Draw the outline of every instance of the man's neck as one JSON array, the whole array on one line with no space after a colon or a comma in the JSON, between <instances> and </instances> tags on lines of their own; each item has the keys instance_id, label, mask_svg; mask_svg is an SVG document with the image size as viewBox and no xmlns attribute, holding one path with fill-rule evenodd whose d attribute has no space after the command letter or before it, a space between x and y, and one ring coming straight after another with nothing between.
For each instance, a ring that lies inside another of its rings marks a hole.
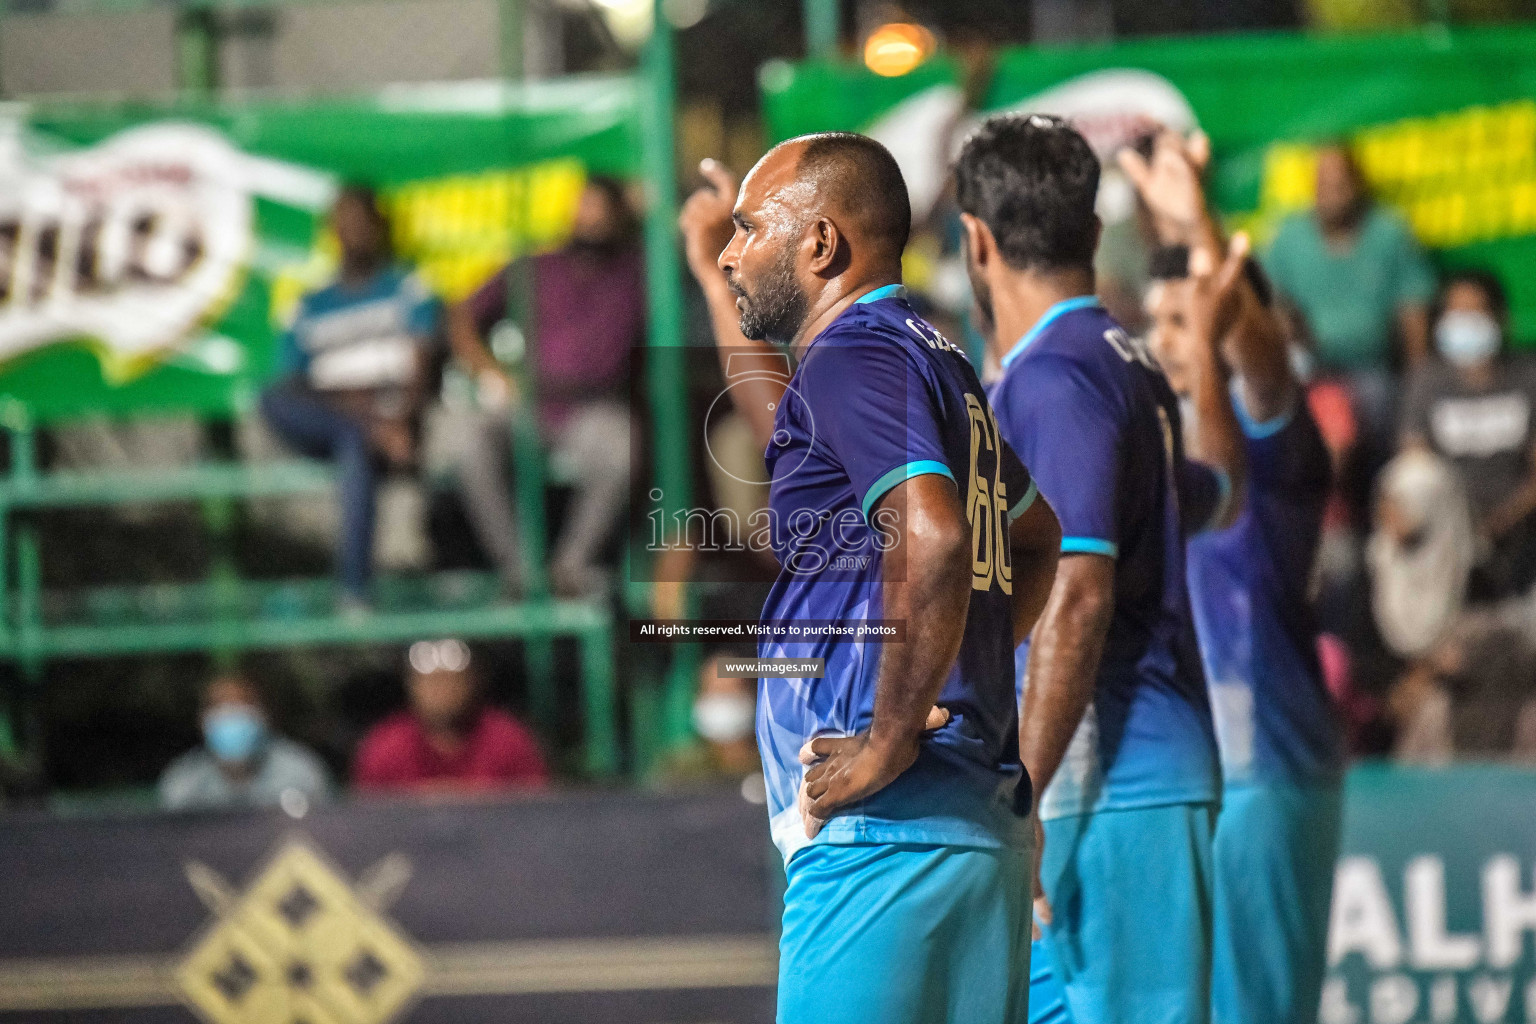
<instances>
[{"instance_id":1,"label":"man's neck","mask_svg":"<svg viewBox=\"0 0 1536 1024\"><path fill-rule=\"evenodd\" d=\"M1033 271L1008 271L1006 279L992 293L995 328L989 343L993 356L1000 360L1058 303L1094 293L1094 277L1091 269L1044 273Z\"/></svg>"},{"instance_id":2,"label":"man's neck","mask_svg":"<svg viewBox=\"0 0 1536 1024\"><path fill-rule=\"evenodd\" d=\"M371 259L345 260L341 266L340 277L342 282L346 287L357 288L367 285L382 268L383 264L381 260Z\"/></svg>"},{"instance_id":3,"label":"man's neck","mask_svg":"<svg viewBox=\"0 0 1536 1024\"><path fill-rule=\"evenodd\" d=\"M800 330L791 341L791 348L797 359L803 356L805 348L850 306L868 292L893 284L901 284L900 265L880 271L860 274L846 273L828 283L812 306Z\"/></svg>"}]
</instances>

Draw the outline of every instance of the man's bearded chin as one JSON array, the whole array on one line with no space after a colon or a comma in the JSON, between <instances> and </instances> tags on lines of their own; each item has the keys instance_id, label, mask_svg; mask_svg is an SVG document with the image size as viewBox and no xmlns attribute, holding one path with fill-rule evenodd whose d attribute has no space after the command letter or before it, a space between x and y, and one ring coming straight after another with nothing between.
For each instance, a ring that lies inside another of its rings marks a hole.
<instances>
[{"instance_id":1,"label":"man's bearded chin","mask_svg":"<svg viewBox=\"0 0 1536 1024\"><path fill-rule=\"evenodd\" d=\"M746 299L739 321L740 331L750 340L765 340L779 344L787 344L793 340L804 323L808 309L808 300L795 277L794 268L794 252L786 248L750 295L736 283L732 282L732 290Z\"/></svg>"}]
</instances>

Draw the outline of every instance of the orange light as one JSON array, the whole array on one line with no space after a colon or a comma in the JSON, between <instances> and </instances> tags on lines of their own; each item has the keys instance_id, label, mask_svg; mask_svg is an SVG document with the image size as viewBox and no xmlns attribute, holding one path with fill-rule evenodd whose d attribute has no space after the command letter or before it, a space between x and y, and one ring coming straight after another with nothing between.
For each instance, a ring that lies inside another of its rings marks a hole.
<instances>
[{"instance_id":1,"label":"orange light","mask_svg":"<svg viewBox=\"0 0 1536 1024\"><path fill-rule=\"evenodd\" d=\"M864 49L864 60L868 68L880 76L893 77L907 74L922 64L935 50L935 39L932 33L922 26L909 23L889 23L878 28L868 37Z\"/></svg>"}]
</instances>

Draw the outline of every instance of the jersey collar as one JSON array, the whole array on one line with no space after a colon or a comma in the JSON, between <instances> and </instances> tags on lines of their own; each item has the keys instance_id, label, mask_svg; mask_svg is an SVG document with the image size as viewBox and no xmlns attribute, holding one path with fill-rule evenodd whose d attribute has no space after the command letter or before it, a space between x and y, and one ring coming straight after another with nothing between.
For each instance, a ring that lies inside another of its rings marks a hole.
<instances>
[{"instance_id":1,"label":"jersey collar","mask_svg":"<svg viewBox=\"0 0 1536 1024\"><path fill-rule=\"evenodd\" d=\"M1012 361L1022 354L1027 347L1042 333L1044 329L1061 316L1067 313L1082 309L1095 308L1101 304L1095 295L1083 295L1061 301L1053 305L1016 344L1000 361L1002 367L1007 368Z\"/></svg>"},{"instance_id":2,"label":"jersey collar","mask_svg":"<svg viewBox=\"0 0 1536 1024\"><path fill-rule=\"evenodd\" d=\"M905 298L907 293L905 287L899 283L879 287L855 299L855 304L867 304L887 298Z\"/></svg>"}]
</instances>

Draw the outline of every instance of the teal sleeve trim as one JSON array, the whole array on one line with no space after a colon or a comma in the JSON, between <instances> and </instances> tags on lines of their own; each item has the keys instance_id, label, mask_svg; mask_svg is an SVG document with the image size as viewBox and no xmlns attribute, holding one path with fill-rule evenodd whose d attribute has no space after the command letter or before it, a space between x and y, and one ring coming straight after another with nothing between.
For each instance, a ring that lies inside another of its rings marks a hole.
<instances>
[{"instance_id":1,"label":"teal sleeve trim","mask_svg":"<svg viewBox=\"0 0 1536 1024\"><path fill-rule=\"evenodd\" d=\"M1260 421L1253 419L1246 408L1237 389L1238 381L1233 381L1233 406L1236 417L1245 436L1251 440L1263 440L1273 436L1287 427L1294 418L1300 397L1294 395L1284 411L1268 420Z\"/></svg>"},{"instance_id":2,"label":"teal sleeve trim","mask_svg":"<svg viewBox=\"0 0 1536 1024\"><path fill-rule=\"evenodd\" d=\"M951 470L944 464L935 460L923 460L912 462L896 467L879 477L866 493L862 503L862 510L867 521L873 506L891 489L908 479L918 476L932 474L944 476L953 482L955 478Z\"/></svg>"},{"instance_id":3,"label":"teal sleeve trim","mask_svg":"<svg viewBox=\"0 0 1536 1024\"><path fill-rule=\"evenodd\" d=\"M1038 488L1036 483L1032 480L1024 495L1009 511L1008 516L1010 523L1014 521L1031 507L1038 496Z\"/></svg>"},{"instance_id":4,"label":"teal sleeve trim","mask_svg":"<svg viewBox=\"0 0 1536 1024\"><path fill-rule=\"evenodd\" d=\"M1118 545L1113 542L1096 538L1080 537L1063 537L1061 544L1061 551L1065 554L1083 553L1103 555L1112 558L1118 558Z\"/></svg>"}]
</instances>

